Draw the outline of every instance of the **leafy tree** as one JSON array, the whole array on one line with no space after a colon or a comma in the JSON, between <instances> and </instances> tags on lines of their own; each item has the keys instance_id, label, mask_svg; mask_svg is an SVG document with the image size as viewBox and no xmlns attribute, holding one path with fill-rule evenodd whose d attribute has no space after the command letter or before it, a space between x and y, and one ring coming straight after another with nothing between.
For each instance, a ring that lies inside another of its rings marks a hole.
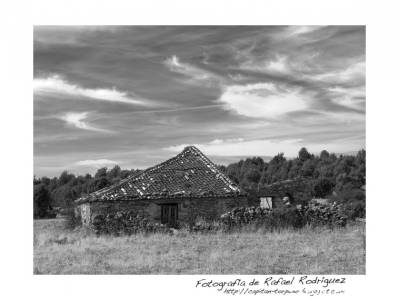
<instances>
[{"instance_id":1,"label":"leafy tree","mask_svg":"<svg viewBox=\"0 0 399 300\"><path fill-rule=\"evenodd\" d=\"M292 160L291 167L288 173L288 177L289 179L293 179L298 177L300 176L300 172L302 167L302 164L298 158Z\"/></svg>"},{"instance_id":2,"label":"leafy tree","mask_svg":"<svg viewBox=\"0 0 399 300\"><path fill-rule=\"evenodd\" d=\"M74 179L76 177L72 174L68 173L69 172L65 170L65 171L62 172L58 180L60 185L64 185L68 183Z\"/></svg>"},{"instance_id":3,"label":"leafy tree","mask_svg":"<svg viewBox=\"0 0 399 300\"><path fill-rule=\"evenodd\" d=\"M327 161L329 159L330 155L328 151L324 150L322 150L320 154L320 159L323 161Z\"/></svg>"},{"instance_id":4,"label":"leafy tree","mask_svg":"<svg viewBox=\"0 0 399 300\"><path fill-rule=\"evenodd\" d=\"M41 181L42 180L38 179L35 175L33 179L33 184L36 185L41 183Z\"/></svg>"},{"instance_id":5,"label":"leafy tree","mask_svg":"<svg viewBox=\"0 0 399 300\"><path fill-rule=\"evenodd\" d=\"M286 158L285 158L283 153L278 154L272 158L268 165L264 175L265 175L263 179L264 183L268 184L282 179L279 175L279 172L282 167L286 161Z\"/></svg>"},{"instance_id":6,"label":"leafy tree","mask_svg":"<svg viewBox=\"0 0 399 300\"><path fill-rule=\"evenodd\" d=\"M251 169L245 174L245 178L250 182L254 183L258 183L261 177L261 173L257 170Z\"/></svg>"},{"instance_id":7,"label":"leafy tree","mask_svg":"<svg viewBox=\"0 0 399 300\"><path fill-rule=\"evenodd\" d=\"M98 177L100 178L96 178L94 182L95 190L99 190L109 185L109 182L106 177Z\"/></svg>"},{"instance_id":8,"label":"leafy tree","mask_svg":"<svg viewBox=\"0 0 399 300\"><path fill-rule=\"evenodd\" d=\"M111 178L109 179L116 178L120 177L121 169L118 165L116 165L109 171L108 176L109 177Z\"/></svg>"},{"instance_id":9,"label":"leafy tree","mask_svg":"<svg viewBox=\"0 0 399 300\"><path fill-rule=\"evenodd\" d=\"M312 156L309 152L308 152L306 148L302 147L304 148L301 148L298 154L298 156L299 160L303 162L313 157Z\"/></svg>"},{"instance_id":10,"label":"leafy tree","mask_svg":"<svg viewBox=\"0 0 399 300\"><path fill-rule=\"evenodd\" d=\"M329 179L323 178L321 178L316 180L313 186L312 193L314 197L319 198L323 198L331 194L334 187L334 184Z\"/></svg>"},{"instance_id":11,"label":"leafy tree","mask_svg":"<svg viewBox=\"0 0 399 300\"><path fill-rule=\"evenodd\" d=\"M309 160L311 159L307 160L306 160L302 166L301 171L300 169L300 174L304 177L312 177L315 172L316 166L316 161L314 160Z\"/></svg>"},{"instance_id":12,"label":"leafy tree","mask_svg":"<svg viewBox=\"0 0 399 300\"><path fill-rule=\"evenodd\" d=\"M105 167L98 169L97 172L96 172L94 177L96 178L105 177L107 176L107 168Z\"/></svg>"},{"instance_id":13,"label":"leafy tree","mask_svg":"<svg viewBox=\"0 0 399 300\"><path fill-rule=\"evenodd\" d=\"M48 216L51 210L51 197L48 190L44 184L41 183L39 184L34 185L34 218L44 218Z\"/></svg>"}]
</instances>

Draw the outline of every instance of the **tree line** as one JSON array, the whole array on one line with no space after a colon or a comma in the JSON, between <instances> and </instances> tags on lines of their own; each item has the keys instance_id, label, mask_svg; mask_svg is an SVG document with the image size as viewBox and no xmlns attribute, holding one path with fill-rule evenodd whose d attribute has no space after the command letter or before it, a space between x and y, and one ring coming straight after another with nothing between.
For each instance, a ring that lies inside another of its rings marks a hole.
<instances>
[{"instance_id":1,"label":"tree line","mask_svg":"<svg viewBox=\"0 0 399 300\"><path fill-rule=\"evenodd\" d=\"M247 158L236 163L231 164L226 167L220 165L220 169L228 175L234 182L238 184L252 195L256 195L256 191L266 185L285 180L301 178L307 183L307 188L310 194L315 198L327 198L337 202L343 204L350 218L361 217L365 217L365 196L366 174L366 152L363 148L354 155L337 155L324 150L318 155L310 154L305 147L298 152L298 157L291 159L287 159L282 152L273 157L270 161L266 162L260 157Z\"/></svg>"},{"instance_id":2,"label":"tree line","mask_svg":"<svg viewBox=\"0 0 399 300\"><path fill-rule=\"evenodd\" d=\"M129 170L123 170L117 165L110 169L105 167L98 169L94 175L89 174L77 176L67 171L63 171L59 177L50 178L45 176L40 178L34 177L34 218L43 218L51 216L54 212L54 208L69 208L73 207L73 201L85 194L88 194L118 182L123 179L140 171L135 169Z\"/></svg>"},{"instance_id":3,"label":"tree line","mask_svg":"<svg viewBox=\"0 0 399 300\"><path fill-rule=\"evenodd\" d=\"M218 165L219 169L229 176L232 180L248 192L253 194L263 186L280 181L290 179L303 178L308 182L311 193L315 198L321 198L328 197L346 205L351 215L364 217L365 211L365 194L364 189L366 182L366 150L360 150L354 155L337 155L324 150L318 155L310 154L306 148L301 148L297 157L290 159L286 158L283 153L279 153L269 161L265 161L260 157L252 157L226 166ZM73 206L73 201L81 196L111 185L141 170L122 170L118 165L110 169L104 168L98 169L94 176L90 174L77 176L64 170L59 177L48 178L48 177L34 178L34 218L48 217L55 207L69 208Z\"/></svg>"}]
</instances>

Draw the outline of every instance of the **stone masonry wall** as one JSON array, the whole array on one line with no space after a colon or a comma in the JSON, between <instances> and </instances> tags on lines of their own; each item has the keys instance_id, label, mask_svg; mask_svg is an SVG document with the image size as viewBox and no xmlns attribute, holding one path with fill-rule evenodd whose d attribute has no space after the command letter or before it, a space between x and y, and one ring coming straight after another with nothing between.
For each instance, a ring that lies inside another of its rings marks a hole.
<instances>
[{"instance_id":1,"label":"stone masonry wall","mask_svg":"<svg viewBox=\"0 0 399 300\"><path fill-rule=\"evenodd\" d=\"M144 216L154 222L161 223L161 204L174 203L178 203L178 221L184 223L189 223L194 222L196 218L200 217L207 220L215 219L224 213L236 207L248 205L247 198L243 196L238 197L226 198L207 197L203 198L160 199L154 200L111 201L105 202L96 202L86 203L79 205L78 209L81 215L83 224L88 225L96 215L105 215L109 213L114 213L118 211L137 211L137 214Z\"/></svg>"},{"instance_id":2,"label":"stone masonry wall","mask_svg":"<svg viewBox=\"0 0 399 300\"><path fill-rule=\"evenodd\" d=\"M188 223L193 222L198 218L202 218L206 220L211 220L216 219L226 212L231 210L236 207L248 206L248 203L246 197L238 197L234 198L204 198L192 200L188 200L183 203L181 211L181 220Z\"/></svg>"}]
</instances>

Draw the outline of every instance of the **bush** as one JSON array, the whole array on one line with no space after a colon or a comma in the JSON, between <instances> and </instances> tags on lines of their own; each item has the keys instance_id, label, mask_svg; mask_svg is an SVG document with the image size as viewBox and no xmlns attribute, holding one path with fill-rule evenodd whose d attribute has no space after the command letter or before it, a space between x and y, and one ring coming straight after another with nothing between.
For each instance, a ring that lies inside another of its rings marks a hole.
<instances>
[{"instance_id":1,"label":"bush","mask_svg":"<svg viewBox=\"0 0 399 300\"><path fill-rule=\"evenodd\" d=\"M319 198L323 198L327 196L328 195L330 195L334 187L334 183L330 180L326 178L320 178L314 181L312 187L312 191L313 197Z\"/></svg>"},{"instance_id":2,"label":"bush","mask_svg":"<svg viewBox=\"0 0 399 300\"><path fill-rule=\"evenodd\" d=\"M366 209L365 192L360 189L345 189L338 192L332 199L336 202L340 204L345 212L349 219L354 220L357 218L364 218L366 214Z\"/></svg>"},{"instance_id":3,"label":"bush","mask_svg":"<svg viewBox=\"0 0 399 300\"><path fill-rule=\"evenodd\" d=\"M365 201L359 200L355 201L343 204L344 208L345 211L348 216L349 219L354 220L357 218L365 218L366 216L366 208Z\"/></svg>"},{"instance_id":4,"label":"bush","mask_svg":"<svg viewBox=\"0 0 399 300\"><path fill-rule=\"evenodd\" d=\"M344 210L343 206L335 203L331 204L321 204L316 202L314 203L309 203L305 208L301 209L301 213L304 219L304 223L308 224L312 226L324 226L326 225L330 227L342 227L346 226L347 221L348 217Z\"/></svg>"},{"instance_id":5,"label":"bush","mask_svg":"<svg viewBox=\"0 0 399 300\"><path fill-rule=\"evenodd\" d=\"M231 211L224 214L220 217L221 221L227 230L243 227L249 225L253 225L257 228L261 227L271 229L291 227L297 228L303 226L302 218L300 214L300 211L293 207L283 208L272 210L266 208L256 207L240 207L234 209Z\"/></svg>"}]
</instances>

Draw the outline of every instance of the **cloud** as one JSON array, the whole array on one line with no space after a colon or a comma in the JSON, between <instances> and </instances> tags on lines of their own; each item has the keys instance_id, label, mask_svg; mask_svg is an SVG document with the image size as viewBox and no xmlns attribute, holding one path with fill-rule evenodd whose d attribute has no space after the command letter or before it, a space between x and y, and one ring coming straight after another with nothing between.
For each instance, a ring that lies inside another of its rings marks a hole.
<instances>
[{"instance_id":1,"label":"cloud","mask_svg":"<svg viewBox=\"0 0 399 300\"><path fill-rule=\"evenodd\" d=\"M175 55L173 55L173 56L165 60L164 64L167 66L170 71L178 73L188 77L192 80L197 81L204 81L212 79L220 79L215 75L208 71L201 69L190 64L181 62L179 58Z\"/></svg>"},{"instance_id":2,"label":"cloud","mask_svg":"<svg viewBox=\"0 0 399 300\"><path fill-rule=\"evenodd\" d=\"M33 81L33 85L34 93L39 94L64 94L72 96L84 97L101 101L117 102L135 105L150 105L150 102L145 100L133 99L129 97L127 92L119 91L113 87L112 89L104 88L95 89L85 88L68 82L58 75L56 75L46 78L35 78Z\"/></svg>"},{"instance_id":3,"label":"cloud","mask_svg":"<svg viewBox=\"0 0 399 300\"><path fill-rule=\"evenodd\" d=\"M74 165L77 161L108 158L118 161L123 168L148 167L169 158L172 152L159 149L189 143L196 144L208 151L222 155L243 154L234 157L273 155L279 152L295 157L301 146L316 149L323 147L330 151L342 148L356 150L364 146L365 126L365 26L217 26L213 27L171 26L136 26L105 28L56 26L49 28L34 28L34 121L35 157L43 157L35 165L35 170L58 165L58 170L43 169L41 175L58 175L64 169L81 172L94 171L94 167ZM345 137L359 137L356 142Z\"/></svg>"},{"instance_id":4,"label":"cloud","mask_svg":"<svg viewBox=\"0 0 399 300\"><path fill-rule=\"evenodd\" d=\"M108 133L113 132L111 131L91 126L85 121L83 120L87 119L89 112L69 112L59 117L59 118L64 121L69 125L80 129L91 131L101 132Z\"/></svg>"},{"instance_id":5,"label":"cloud","mask_svg":"<svg viewBox=\"0 0 399 300\"><path fill-rule=\"evenodd\" d=\"M322 28L322 26L319 26L314 25L310 26L291 26L287 27L285 33L287 37L297 36L307 34Z\"/></svg>"},{"instance_id":6,"label":"cloud","mask_svg":"<svg viewBox=\"0 0 399 300\"><path fill-rule=\"evenodd\" d=\"M261 140L250 140L248 141L241 139L217 139L207 143L199 144L194 144L197 147L207 155L226 156L267 156L274 155L282 151L282 149L290 154L297 153L299 149L298 146L299 139L277 141ZM189 144L182 144L164 148L164 150L172 152L178 152L183 150Z\"/></svg>"},{"instance_id":7,"label":"cloud","mask_svg":"<svg viewBox=\"0 0 399 300\"><path fill-rule=\"evenodd\" d=\"M333 71L316 75L311 76L312 79L314 79L326 82L345 83L356 81L361 81L364 85L365 77L366 66L364 60L353 63L344 69Z\"/></svg>"},{"instance_id":8,"label":"cloud","mask_svg":"<svg viewBox=\"0 0 399 300\"><path fill-rule=\"evenodd\" d=\"M75 165L80 166L101 167L102 166L116 165L118 162L112 160L106 159L97 159L95 160L84 160L76 162Z\"/></svg>"},{"instance_id":9,"label":"cloud","mask_svg":"<svg viewBox=\"0 0 399 300\"><path fill-rule=\"evenodd\" d=\"M218 139L207 143L195 144L196 148L197 147L207 155L220 156L273 156L283 151L286 157L296 157L300 148L305 147L312 153L318 153L325 149L331 152L342 153L360 148L358 140L347 140L345 144L338 140L337 142L333 141L325 143L307 143L301 139L270 140L264 139L247 140L239 139L218 140ZM163 148L164 150L176 153L182 151L189 144L182 144Z\"/></svg>"},{"instance_id":10,"label":"cloud","mask_svg":"<svg viewBox=\"0 0 399 300\"><path fill-rule=\"evenodd\" d=\"M340 87L336 86L337 87L332 87L327 89L329 94L332 99L332 101L340 105L355 109L360 109L360 110L364 109L365 101L365 87L347 88Z\"/></svg>"},{"instance_id":11,"label":"cloud","mask_svg":"<svg viewBox=\"0 0 399 300\"><path fill-rule=\"evenodd\" d=\"M227 86L219 99L219 101L227 104L227 107L241 115L252 117L256 117L275 118L289 112L306 109L307 105L303 95L300 94L298 90L292 90L277 88L273 83L254 83L256 84L238 85Z\"/></svg>"},{"instance_id":12,"label":"cloud","mask_svg":"<svg viewBox=\"0 0 399 300\"><path fill-rule=\"evenodd\" d=\"M257 58L253 57L246 60L240 64L239 69L246 71L253 71L269 73L285 73L283 74L289 73L292 71L289 64L288 57L284 55L277 54L274 58L270 58L266 59L262 58Z\"/></svg>"},{"instance_id":13,"label":"cloud","mask_svg":"<svg viewBox=\"0 0 399 300\"><path fill-rule=\"evenodd\" d=\"M281 72L287 72L288 69L287 64L286 62L287 58L286 56L277 56L275 60L270 61L267 66L267 69L272 71Z\"/></svg>"},{"instance_id":14,"label":"cloud","mask_svg":"<svg viewBox=\"0 0 399 300\"><path fill-rule=\"evenodd\" d=\"M225 105L223 104L212 104L208 105L198 106L185 107L181 107L168 109L158 110L137 110L133 112L129 112L129 114L140 114L145 113L149 114L154 113L162 113L179 112L188 111L205 110L215 108L222 107Z\"/></svg>"},{"instance_id":15,"label":"cloud","mask_svg":"<svg viewBox=\"0 0 399 300\"><path fill-rule=\"evenodd\" d=\"M226 143L233 143L242 142L245 140L242 138L235 138L233 139L224 139L226 140L220 139L216 139L210 142L209 145L220 145Z\"/></svg>"}]
</instances>

